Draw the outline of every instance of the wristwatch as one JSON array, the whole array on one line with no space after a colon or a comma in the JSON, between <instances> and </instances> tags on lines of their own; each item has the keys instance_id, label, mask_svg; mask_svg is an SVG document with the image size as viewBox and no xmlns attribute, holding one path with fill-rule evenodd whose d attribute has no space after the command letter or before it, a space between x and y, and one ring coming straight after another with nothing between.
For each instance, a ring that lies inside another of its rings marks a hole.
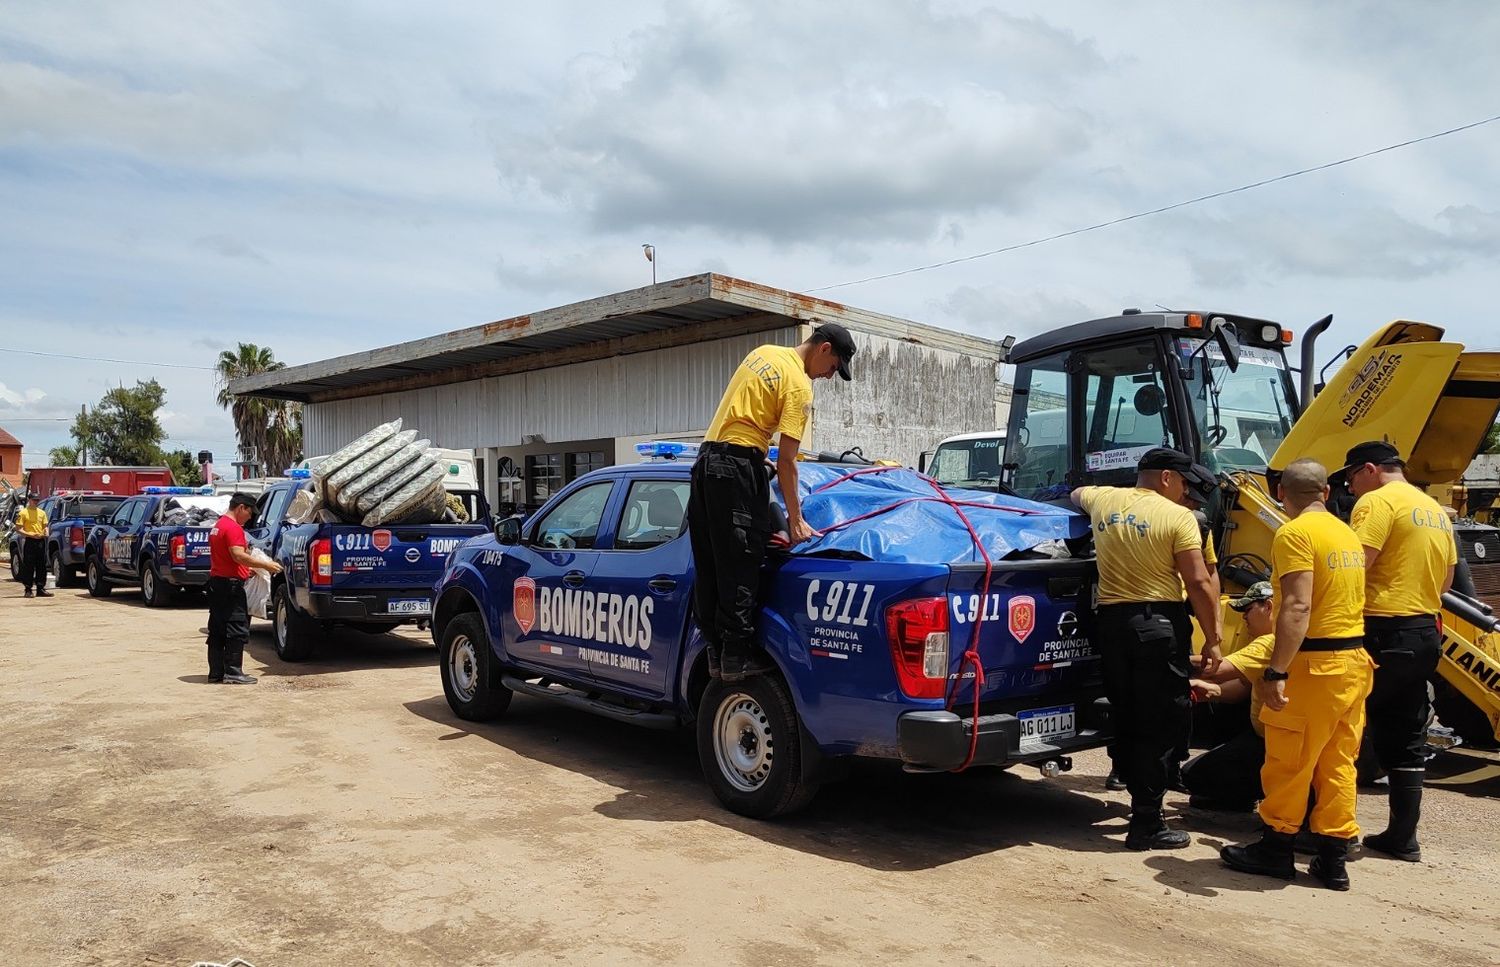
<instances>
[{"instance_id":1,"label":"wristwatch","mask_svg":"<svg viewBox=\"0 0 1500 967\"><path fill-rule=\"evenodd\" d=\"M1289 679L1289 673L1284 671L1279 671L1268 666L1263 673L1262 680L1267 682L1284 681Z\"/></svg>"}]
</instances>

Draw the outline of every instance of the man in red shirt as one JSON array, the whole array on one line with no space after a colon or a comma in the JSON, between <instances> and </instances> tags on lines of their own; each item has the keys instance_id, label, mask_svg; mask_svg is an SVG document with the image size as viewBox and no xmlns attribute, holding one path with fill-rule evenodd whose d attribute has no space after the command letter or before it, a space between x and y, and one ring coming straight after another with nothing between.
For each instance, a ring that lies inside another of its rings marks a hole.
<instances>
[{"instance_id":1,"label":"man in red shirt","mask_svg":"<svg viewBox=\"0 0 1500 967\"><path fill-rule=\"evenodd\" d=\"M242 656L249 634L249 616L244 584L253 567L279 574L281 568L274 562L252 558L248 551L244 527L254 515L255 501L244 493L236 493L231 497L228 510L211 529L209 538L211 563L207 592L209 611L207 647L210 683L253 684L257 679L242 672Z\"/></svg>"}]
</instances>

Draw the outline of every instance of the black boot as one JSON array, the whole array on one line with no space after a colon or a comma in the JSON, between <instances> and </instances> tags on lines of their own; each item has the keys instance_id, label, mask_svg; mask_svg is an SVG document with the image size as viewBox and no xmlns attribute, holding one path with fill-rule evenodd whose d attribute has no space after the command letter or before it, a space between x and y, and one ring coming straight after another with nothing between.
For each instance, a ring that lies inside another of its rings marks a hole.
<instances>
[{"instance_id":1,"label":"black boot","mask_svg":"<svg viewBox=\"0 0 1500 967\"><path fill-rule=\"evenodd\" d=\"M713 643L705 643L705 651L706 655L708 672L711 679L719 679L722 677L721 672L721 661L720 646Z\"/></svg>"},{"instance_id":2,"label":"black boot","mask_svg":"<svg viewBox=\"0 0 1500 967\"><path fill-rule=\"evenodd\" d=\"M1319 835L1318 851L1316 856L1311 862L1308 872L1330 889L1338 891L1348 891L1350 887L1350 880L1347 873L1346 862L1351 840L1324 835Z\"/></svg>"},{"instance_id":3,"label":"black boot","mask_svg":"<svg viewBox=\"0 0 1500 967\"><path fill-rule=\"evenodd\" d=\"M1112 767L1105 781L1105 789L1112 791L1119 791L1127 789L1127 785L1119 773L1117 768Z\"/></svg>"},{"instance_id":4,"label":"black boot","mask_svg":"<svg viewBox=\"0 0 1500 967\"><path fill-rule=\"evenodd\" d=\"M1241 846L1235 845L1223 847L1220 851L1221 858L1226 865L1235 870L1253 874L1271 876L1289 880L1295 877L1293 845L1294 834L1280 833L1266 827L1259 841Z\"/></svg>"},{"instance_id":5,"label":"black boot","mask_svg":"<svg viewBox=\"0 0 1500 967\"><path fill-rule=\"evenodd\" d=\"M772 668L749 641L735 640L726 640L723 645L720 677L725 682L736 682L752 676L765 673Z\"/></svg>"},{"instance_id":6,"label":"black boot","mask_svg":"<svg viewBox=\"0 0 1500 967\"><path fill-rule=\"evenodd\" d=\"M1133 809L1125 842L1126 847L1132 850L1141 851L1184 848L1190 844L1190 836L1185 832L1171 828L1166 824L1159 806L1153 809Z\"/></svg>"},{"instance_id":7,"label":"black boot","mask_svg":"<svg viewBox=\"0 0 1500 967\"><path fill-rule=\"evenodd\" d=\"M1390 817L1387 830L1365 837L1363 842L1366 847L1391 857L1408 862L1421 862L1421 853L1416 834L1419 821L1425 769L1398 768L1390 771L1388 797Z\"/></svg>"},{"instance_id":8,"label":"black boot","mask_svg":"<svg viewBox=\"0 0 1500 967\"><path fill-rule=\"evenodd\" d=\"M222 681L229 684L253 684L257 682L257 678L244 673L240 667L236 666L226 667Z\"/></svg>"}]
</instances>

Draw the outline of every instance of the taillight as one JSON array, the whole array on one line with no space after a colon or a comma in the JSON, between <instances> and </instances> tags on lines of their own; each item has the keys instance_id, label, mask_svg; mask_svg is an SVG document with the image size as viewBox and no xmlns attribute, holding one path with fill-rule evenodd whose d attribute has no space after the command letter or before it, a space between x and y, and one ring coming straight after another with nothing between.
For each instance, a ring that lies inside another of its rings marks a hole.
<instances>
[{"instance_id":1,"label":"taillight","mask_svg":"<svg viewBox=\"0 0 1500 967\"><path fill-rule=\"evenodd\" d=\"M312 542L309 553L310 584L326 586L331 585L332 577L332 561L331 542L327 539L320 539Z\"/></svg>"},{"instance_id":2,"label":"taillight","mask_svg":"<svg viewBox=\"0 0 1500 967\"><path fill-rule=\"evenodd\" d=\"M906 696L913 698L942 698L946 691L949 663L948 602L946 596L910 600L891 605L886 612L887 631L899 687Z\"/></svg>"},{"instance_id":3,"label":"taillight","mask_svg":"<svg viewBox=\"0 0 1500 967\"><path fill-rule=\"evenodd\" d=\"M170 537L169 543L171 560L174 566L183 566L186 562L186 538L181 535Z\"/></svg>"},{"instance_id":4,"label":"taillight","mask_svg":"<svg viewBox=\"0 0 1500 967\"><path fill-rule=\"evenodd\" d=\"M81 550L85 543L85 533L84 528L77 526L72 526L69 530L69 544L76 550Z\"/></svg>"}]
</instances>

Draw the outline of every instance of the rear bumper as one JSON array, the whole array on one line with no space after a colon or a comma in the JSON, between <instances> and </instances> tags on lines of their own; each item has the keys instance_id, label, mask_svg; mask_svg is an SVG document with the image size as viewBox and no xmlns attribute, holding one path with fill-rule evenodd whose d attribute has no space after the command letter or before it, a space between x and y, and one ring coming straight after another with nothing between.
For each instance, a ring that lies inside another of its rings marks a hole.
<instances>
[{"instance_id":1,"label":"rear bumper","mask_svg":"<svg viewBox=\"0 0 1500 967\"><path fill-rule=\"evenodd\" d=\"M1078 727L1076 736L1031 745L1022 751L1020 719L1013 713L998 713L981 716L978 720L978 736L971 765L1002 765L1038 762L1105 745L1113 738L1107 699L1100 698L1077 708ZM900 759L909 769L921 771L945 771L959 768L967 759L972 738L974 720L944 709L906 712L897 720Z\"/></svg>"},{"instance_id":2,"label":"rear bumper","mask_svg":"<svg viewBox=\"0 0 1500 967\"><path fill-rule=\"evenodd\" d=\"M166 569L159 569L159 574L162 579L177 587L202 587L208 582L210 573L206 570L179 568L174 567Z\"/></svg>"},{"instance_id":3,"label":"rear bumper","mask_svg":"<svg viewBox=\"0 0 1500 967\"><path fill-rule=\"evenodd\" d=\"M431 589L426 587L356 592L309 592L307 612L311 617L325 621L356 622L395 622L410 623L430 619L430 612L418 614L390 613L389 609L391 600L423 599L431 603Z\"/></svg>"}]
</instances>

